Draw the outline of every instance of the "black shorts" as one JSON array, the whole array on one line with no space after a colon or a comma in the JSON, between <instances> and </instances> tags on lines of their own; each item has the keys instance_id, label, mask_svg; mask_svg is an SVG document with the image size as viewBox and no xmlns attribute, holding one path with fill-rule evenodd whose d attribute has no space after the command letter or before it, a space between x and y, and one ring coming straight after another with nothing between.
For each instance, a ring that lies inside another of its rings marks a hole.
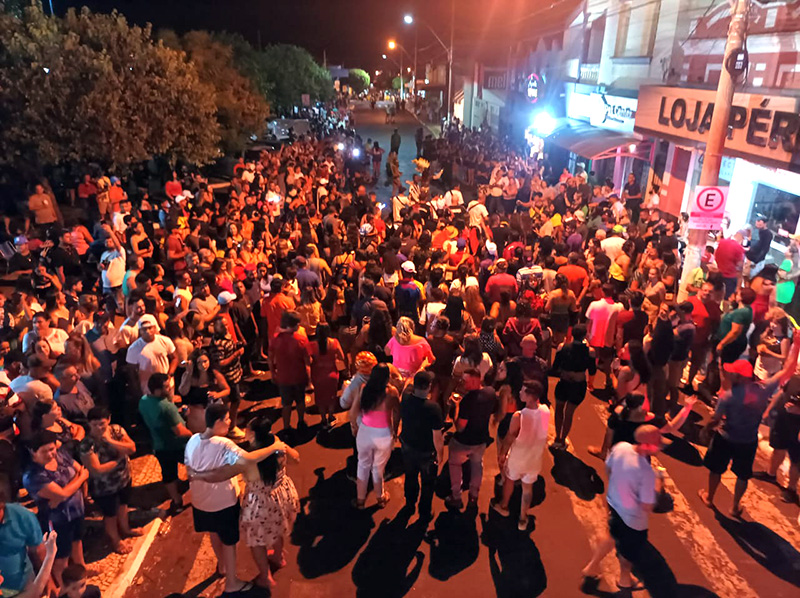
<instances>
[{"instance_id":1,"label":"black shorts","mask_svg":"<svg viewBox=\"0 0 800 598\"><path fill-rule=\"evenodd\" d=\"M239 526L240 504L237 502L230 507L214 512L207 512L193 507L193 519L195 531L199 533L208 532L217 534L224 545L229 546L236 545L239 540Z\"/></svg>"},{"instance_id":2,"label":"black shorts","mask_svg":"<svg viewBox=\"0 0 800 598\"><path fill-rule=\"evenodd\" d=\"M279 392L281 399L281 403L283 407L290 407L293 405L297 405L304 404L305 398L305 391L306 385L283 385L279 386Z\"/></svg>"},{"instance_id":3,"label":"black shorts","mask_svg":"<svg viewBox=\"0 0 800 598\"><path fill-rule=\"evenodd\" d=\"M129 504L132 488L130 481L128 485L113 494L102 496L93 496L93 500L100 510L104 517L112 517L117 515L120 506Z\"/></svg>"},{"instance_id":4,"label":"black shorts","mask_svg":"<svg viewBox=\"0 0 800 598\"><path fill-rule=\"evenodd\" d=\"M60 559L66 559L70 557L73 543L82 539L82 535L84 516L78 518L68 522L53 524L53 529L57 534L56 543L57 549L55 558ZM44 534L49 531L49 526L47 520L40 520L40 526Z\"/></svg>"},{"instance_id":5,"label":"black shorts","mask_svg":"<svg viewBox=\"0 0 800 598\"><path fill-rule=\"evenodd\" d=\"M752 477L754 460L757 452L758 442L742 443L734 443L729 441L718 432L714 434L703 462L704 466L713 473L721 475L731 466L731 471L740 479L747 480Z\"/></svg>"},{"instance_id":6,"label":"black shorts","mask_svg":"<svg viewBox=\"0 0 800 598\"><path fill-rule=\"evenodd\" d=\"M172 449L174 450L156 451L155 455L160 465L162 472L162 482L169 483L177 481L178 477L178 463L183 463L184 459L184 453L182 450Z\"/></svg>"},{"instance_id":7,"label":"black shorts","mask_svg":"<svg viewBox=\"0 0 800 598\"><path fill-rule=\"evenodd\" d=\"M609 526L610 534L615 542L616 549L619 556L630 562L634 562L641 555L648 540L648 530L637 530L630 527L626 524L618 513L609 505Z\"/></svg>"},{"instance_id":8,"label":"black shorts","mask_svg":"<svg viewBox=\"0 0 800 598\"><path fill-rule=\"evenodd\" d=\"M567 402L577 406L581 404L585 397L587 389L587 384L584 380L580 382L560 380L556 385L555 390L555 400L561 402Z\"/></svg>"}]
</instances>

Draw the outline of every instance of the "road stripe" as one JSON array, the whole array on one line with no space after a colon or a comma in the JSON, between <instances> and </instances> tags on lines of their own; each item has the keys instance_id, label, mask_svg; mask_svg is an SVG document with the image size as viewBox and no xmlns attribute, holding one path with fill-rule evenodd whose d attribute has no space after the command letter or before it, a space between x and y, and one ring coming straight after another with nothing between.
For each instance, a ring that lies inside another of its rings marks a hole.
<instances>
[{"instance_id":1,"label":"road stripe","mask_svg":"<svg viewBox=\"0 0 800 598\"><path fill-rule=\"evenodd\" d=\"M163 521L160 517L156 517L148 525L142 537L142 541L137 544L133 552L129 554L124 564L121 568L123 572L103 594L108 598L121 598L130 586L138 572L145 557L149 549L156 537Z\"/></svg>"},{"instance_id":2,"label":"road stripe","mask_svg":"<svg viewBox=\"0 0 800 598\"><path fill-rule=\"evenodd\" d=\"M659 460L653 456L652 461L654 466L664 469L664 484L674 501L674 508L667 515L673 530L680 541L711 585L714 592L721 596L728 596L740 598L759 598L758 594L740 574L738 569L715 539L710 529L704 525ZM607 421L608 414L605 405L595 403L593 407L603 422Z\"/></svg>"}]
</instances>

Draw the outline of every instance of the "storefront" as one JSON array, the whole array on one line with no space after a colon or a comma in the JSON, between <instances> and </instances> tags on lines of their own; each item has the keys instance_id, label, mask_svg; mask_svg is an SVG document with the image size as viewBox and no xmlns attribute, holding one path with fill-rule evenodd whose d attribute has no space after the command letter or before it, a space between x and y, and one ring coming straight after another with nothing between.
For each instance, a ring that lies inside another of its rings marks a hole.
<instances>
[{"instance_id":1,"label":"storefront","mask_svg":"<svg viewBox=\"0 0 800 598\"><path fill-rule=\"evenodd\" d=\"M565 85L566 105L566 117L547 140L570 151L569 167L572 171L579 163L583 163L587 171L594 171L597 181L611 179L618 190L623 186L628 174L633 172L639 181L647 179L651 155L651 142L634 131L638 103L637 98L605 93L601 88L579 84L572 83Z\"/></svg>"},{"instance_id":2,"label":"storefront","mask_svg":"<svg viewBox=\"0 0 800 598\"><path fill-rule=\"evenodd\" d=\"M798 217L800 213L800 148L797 143L800 130L799 100L795 97L737 93L734 97L723 160L717 184L730 187L725 213L730 220L729 231L733 232L754 227L756 214L767 216L768 227L773 231L772 259L778 261L789 242L788 235L800 232ZM704 155L704 148L713 112L715 91L654 86L641 88L639 107L635 122L636 132L660 138L655 154L664 154L664 183L661 193L661 208L675 215L685 210L692 193L699 181Z\"/></svg>"}]
</instances>

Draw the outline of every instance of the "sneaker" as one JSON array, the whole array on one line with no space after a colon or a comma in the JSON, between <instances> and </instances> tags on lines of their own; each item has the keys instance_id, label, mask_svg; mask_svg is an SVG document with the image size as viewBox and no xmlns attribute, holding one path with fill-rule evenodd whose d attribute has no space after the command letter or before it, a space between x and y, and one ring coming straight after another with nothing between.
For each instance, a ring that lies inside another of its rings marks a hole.
<instances>
[{"instance_id":1,"label":"sneaker","mask_svg":"<svg viewBox=\"0 0 800 598\"><path fill-rule=\"evenodd\" d=\"M228 433L227 438L234 440L243 440L245 437L245 432L237 426L234 426Z\"/></svg>"},{"instance_id":2,"label":"sneaker","mask_svg":"<svg viewBox=\"0 0 800 598\"><path fill-rule=\"evenodd\" d=\"M781 492L781 501L792 504L798 504L798 495L797 491L789 488L784 488Z\"/></svg>"}]
</instances>

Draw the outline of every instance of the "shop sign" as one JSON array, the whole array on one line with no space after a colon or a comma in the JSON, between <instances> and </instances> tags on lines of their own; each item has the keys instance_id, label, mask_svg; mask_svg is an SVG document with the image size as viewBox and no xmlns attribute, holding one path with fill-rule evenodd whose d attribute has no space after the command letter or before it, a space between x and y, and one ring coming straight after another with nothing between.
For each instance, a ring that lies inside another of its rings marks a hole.
<instances>
[{"instance_id":1,"label":"shop sign","mask_svg":"<svg viewBox=\"0 0 800 598\"><path fill-rule=\"evenodd\" d=\"M738 93L734 97L729 120L725 151L727 155L745 158L755 163L800 171L800 116L797 99L791 97ZM642 134L673 139L679 143L700 145L706 142L714 108L715 94L713 90L686 89L656 86L642 86L639 95L639 104L635 120L635 130Z\"/></svg>"},{"instance_id":2,"label":"shop sign","mask_svg":"<svg viewBox=\"0 0 800 598\"><path fill-rule=\"evenodd\" d=\"M535 73L531 73L527 80L525 92L526 99L532 104L534 104L539 100L542 90L542 82L539 76Z\"/></svg>"},{"instance_id":3,"label":"shop sign","mask_svg":"<svg viewBox=\"0 0 800 598\"><path fill-rule=\"evenodd\" d=\"M689 213L689 228L693 229L710 230L719 230L721 226L725 211L725 206L728 194L729 187L709 186L698 186L695 190L694 199L690 206Z\"/></svg>"},{"instance_id":4,"label":"shop sign","mask_svg":"<svg viewBox=\"0 0 800 598\"><path fill-rule=\"evenodd\" d=\"M593 107L590 117L590 123L594 126L626 132L633 132L638 103L638 99L608 95L601 93L591 93Z\"/></svg>"}]
</instances>

